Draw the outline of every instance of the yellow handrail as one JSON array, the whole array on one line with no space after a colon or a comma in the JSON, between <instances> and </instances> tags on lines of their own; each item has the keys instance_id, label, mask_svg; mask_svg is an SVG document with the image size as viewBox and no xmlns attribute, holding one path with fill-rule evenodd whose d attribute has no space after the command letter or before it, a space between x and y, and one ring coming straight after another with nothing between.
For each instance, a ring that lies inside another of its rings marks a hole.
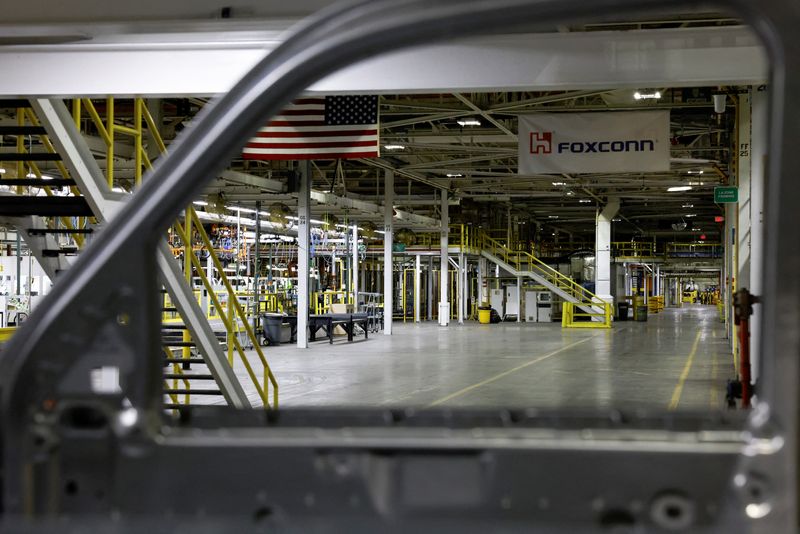
<instances>
[{"instance_id":1,"label":"yellow handrail","mask_svg":"<svg viewBox=\"0 0 800 534\"><path fill-rule=\"evenodd\" d=\"M562 328L611 328L612 320L612 305L607 302L598 303L596 302L574 303L570 302L564 302L562 306ZM596 308L602 306L602 312L580 312L575 310L579 306ZM589 317L590 321L576 321L575 317ZM594 320L599 317L603 317L601 321Z\"/></svg>"},{"instance_id":2,"label":"yellow handrail","mask_svg":"<svg viewBox=\"0 0 800 534\"><path fill-rule=\"evenodd\" d=\"M178 222L174 223L184 244L183 250L186 261L191 263L197 271L218 315L228 333L229 347L229 362L233 365L233 353L235 349L259 395L265 408L269 408L269 386L272 385L272 407L277 408L279 387L276 379L270 368L244 312L216 254L210 240L192 206L186 209L185 227ZM152 169L152 163L144 149L142 141L143 136L142 119L147 124L153 139L161 152L166 152L166 146L161 137L155 122L141 98L134 98L134 127L132 128L114 123L114 101L111 97L106 100L106 122L102 119L90 99L73 100L73 118L79 125L81 104L85 107L107 148L108 167L107 176L109 187L113 187L113 155L114 131L134 137L136 170L134 174L136 186L141 182L141 166ZM212 260L228 293L227 306L227 314L196 255L192 252L194 248L191 243L193 230L196 230ZM263 378L260 382L237 336L239 331L240 321L259 358L263 369ZM191 271L187 264L185 273L188 281Z\"/></svg>"},{"instance_id":3,"label":"yellow handrail","mask_svg":"<svg viewBox=\"0 0 800 534\"><path fill-rule=\"evenodd\" d=\"M596 302L600 304L607 302L602 299L584 287L576 283L573 279L554 269L528 252L520 250L514 251L508 250L503 244L484 233L481 233L480 249L497 253L510 265L520 268L526 263L531 270L536 270L555 285L564 290L580 301Z\"/></svg>"},{"instance_id":4,"label":"yellow handrail","mask_svg":"<svg viewBox=\"0 0 800 534\"><path fill-rule=\"evenodd\" d=\"M265 407L269 406L267 395L268 382L273 385L273 404L277 409L278 401L278 384L269 366L245 314L236 297L236 293L231 285L217 256L213 252L213 248L209 238L194 210L191 206L186 209L186 217L187 225L193 224L205 246L209 251L209 255L215 267L220 274L220 278L229 294L228 303L229 308L233 304L233 310L243 324L244 329L256 352L262 364L265 375L263 379L263 390L259 392ZM210 283L207 279L199 260L195 254L191 254L190 256L204 283L209 290L209 294L214 300L216 297ZM243 360L247 359L235 336L232 336ZM254 384L260 390L253 376ZM176 223L176 225L180 228L180 223Z\"/></svg>"}]
</instances>

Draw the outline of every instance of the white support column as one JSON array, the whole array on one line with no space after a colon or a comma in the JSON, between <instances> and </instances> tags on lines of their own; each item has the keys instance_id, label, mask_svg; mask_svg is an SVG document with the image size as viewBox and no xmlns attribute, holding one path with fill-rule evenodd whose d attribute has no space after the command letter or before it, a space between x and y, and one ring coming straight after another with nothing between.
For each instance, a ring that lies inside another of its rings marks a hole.
<instances>
[{"instance_id":1,"label":"white support column","mask_svg":"<svg viewBox=\"0 0 800 534\"><path fill-rule=\"evenodd\" d=\"M427 310L427 321L433 321L433 305L435 296L433 292L434 280L434 268L433 256L429 256L428 259L427 286L426 310Z\"/></svg>"},{"instance_id":2,"label":"white support column","mask_svg":"<svg viewBox=\"0 0 800 534\"><path fill-rule=\"evenodd\" d=\"M752 90L751 135L752 150L751 159L751 244L750 248L751 256L750 276L751 292L760 297L763 293L763 282L762 278L764 251L764 202L766 167L766 163L768 156L768 100L769 96L765 87L760 86ZM756 305L750 322L751 360L751 374L753 381L758 380L760 373L761 319L762 309L761 305Z\"/></svg>"},{"instance_id":3,"label":"white support column","mask_svg":"<svg viewBox=\"0 0 800 534\"><path fill-rule=\"evenodd\" d=\"M310 198L311 168L310 161L306 160L300 163L300 186L298 194L298 222L297 226L298 242L298 261L297 270L298 278L297 333L297 348L308 348L307 327L308 323L309 301L309 253L310 236L309 232L310 224Z\"/></svg>"},{"instance_id":4,"label":"white support column","mask_svg":"<svg viewBox=\"0 0 800 534\"><path fill-rule=\"evenodd\" d=\"M750 266L751 252L751 155L752 151L751 140L751 97L749 93L739 95L738 118L737 180L738 184L737 237L738 248L736 269L737 275L737 288L751 288Z\"/></svg>"},{"instance_id":5,"label":"white support column","mask_svg":"<svg viewBox=\"0 0 800 534\"><path fill-rule=\"evenodd\" d=\"M384 282L383 286L384 298L384 335L392 335L393 290L393 261L392 257L393 241L393 210L394 188L394 170L386 170L385 175L384 216Z\"/></svg>"},{"instance_id":6,"label":"white support column","mask_svg":"<svg viewBox=\"0 0 800 534\"><path fill-rule=\"evenodd\" d=\"M458 324L464 324L464 309L467 303L466 290L466 285L464 282L464 272L466 272L466 266L463 252L458 252L458 268L456 286L458 290L458 298L457 302L458 306Z\"/></svg>"},{"instance_id":7,"label":"white support column","mask_svg":"<svg viewBox=\"0 0 800 534\"><path fill-rule=\"evenodd\" d=\"M441 228L440 251L440 290L439 313L439 325L446 327L449 323L450 308L448 296L449 283L448 276L449 267L448 258L448 252L449 214L448 195L446 191L441 191Z\"/></svg>"},{"instance_id":8,"label":"white support column","mask_svg":"<svg viewBox=\"0 0 800 534\"><path fill-rule=\"evenodd\" d=\"M595 284L595 294L599 297L609 302L613 302L613 297L611 293L611 228L612 220L619 210L620 206L619 200L615 198L609 198L605 207L597 213L596 224Z\"/></svg>"},{"instance_id":9,"label":"white support column","mask_svg":"<svg viewBox=\"0 0 800 534\"><path fill-rule=\"evenodd\" d=\"M522 299L522 277L518 275L517 280L517 311L518 309L517 318L518 323L522 322L523 311L522 304L523 306Z\"/></svg>"},{"instance_id":10,"label":"white support column","mask_svg":"<svg viewBox=\"0 0 800 534\"><path fill-rule=\"evenodd\" d=\"M420 313L421 303L421 257L418 253L415 259L414 282L414 322L419 323L421 319Z\"/></svg>"},{"instance_id":11,"label":"white support column","mask_svg":"<svg viewBox=\"0 0 800 534\"><path fill-rule=\"evenodd\" d=\"M358 226L357 222L353 222L352 231L352 250L351 273L351 277L352 281L351 285L351 289L353 296L354 311L358 312L359 272L358 233Z\"/></svg>"}]
</instances>

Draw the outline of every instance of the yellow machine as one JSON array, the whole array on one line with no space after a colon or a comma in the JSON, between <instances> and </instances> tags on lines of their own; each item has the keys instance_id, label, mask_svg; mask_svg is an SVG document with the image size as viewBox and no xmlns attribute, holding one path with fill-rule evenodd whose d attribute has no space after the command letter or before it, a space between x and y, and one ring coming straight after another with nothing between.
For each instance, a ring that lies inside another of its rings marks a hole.
<instances>
[{"instance_id":1,"label":"yellow machine","mask_svg":"<svg viewBox=\"0 0 800 534\"><path fill-rule=\"evenodd\" d=\"M696 303L697 301L698 294L697 290L683 290L682 301L684 303Z\"/></svg>"}]
</instances>

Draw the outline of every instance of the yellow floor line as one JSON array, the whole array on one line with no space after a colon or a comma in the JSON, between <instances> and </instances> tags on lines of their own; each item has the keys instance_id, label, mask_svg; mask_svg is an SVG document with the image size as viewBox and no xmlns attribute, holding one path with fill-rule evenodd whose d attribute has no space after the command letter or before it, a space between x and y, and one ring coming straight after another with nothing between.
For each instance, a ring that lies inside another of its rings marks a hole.
<instances>
[{"instance_id":1,"label":"yellow floor line","mask_svg":"<svg viewBox=\"0 0 800 534\"><path fill-rule=\"evenodd\" d=\"M487 379L469 386L437 400L428 405L428 408L436 406L463 395L473 390L498 380L515 372L542 361L580 344L584 343L605 332L599 333L578 341L572 343L513 368L493 376Z\"/></svg>"},{"instance_id":2,"label":"yellow floor line","mask_svg":"<svg viewBox=\"0 0 800 534\"><path fill-rule=\"evenodd\" d=\"M678 406L685 382L689 375L693 361L700 339L702 332L702 330L698 332L690 353L687 359L686 363L675 388L670 402L668 405L668 410L675 410Z\"/></svg>"}]
</instances>

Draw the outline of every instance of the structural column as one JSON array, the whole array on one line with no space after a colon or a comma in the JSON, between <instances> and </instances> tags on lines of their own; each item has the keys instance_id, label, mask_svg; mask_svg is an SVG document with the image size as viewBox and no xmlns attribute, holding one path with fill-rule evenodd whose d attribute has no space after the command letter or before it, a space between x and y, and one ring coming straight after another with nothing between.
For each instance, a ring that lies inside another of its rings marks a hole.
<instances>
[{"instance_id":1,"label":"structural column","mask_svg":"<svg viewBox=\"0 0 800 534\"><path fill-rule=\"evenodd\" d=\"M300 163L300 185L298 195L298 223L297 227L298 241L298 261L297 270L298 278L297 333L297 348L308 348L307 330L309 307L309 252L310 236L309 232L310 220L310 197L311 167L309 159Z\"/></svg>"},{"instance_id":2,"label":"structural column","mask_svg":"<svg viewBox=\"0 0 800 534\"><path fill-rule=\"evenodd\" d=\"M768 155L768 94L765 87L753 87L751 99L751 142L752 146L751 163L750 219L751 225L750 260L750 290L753 294L761 296L763 291L764 225L763 227L766 166ZM760 359L762 306L756 304L750 323L751 376L754 382L760 377Z\"/></svg>"},{"instance_id":3,"label":"structural column","mask_svg":"<svg viewBox=\"0 0 800 534\"><path fill-rule=\"evenodd\" d=\"M384 282L383 286L384 300L384 335L392 335L393 294L393 261L392 257L393 241L393 222L394 170L387 170L385 174L384 222Z\"/></svg>"},{"instance_id":4,"label":"structural column","mask_svg":"<svg viewBox=\"0 0 800 534\"><path fill-rule=\"evenodd\" d=\"M605 207L598 213L596 223L595 285L595 294L599 297L609 302L613 302L613 297L611 293L611 228L612 220L619 210L620 204L618 199L614 198L609 198Z\"/></svg>"},{"instance_id":5,"label":"structural column","mask_svg":"<svg viewBox=\"0 0 800 534\"><path fill-rule=\"evenodd\" d=\"M449 323L450 309L448 295L448 273L449 269L448 258L448 249L449 245L448 241L449 227L449 212L448 195L446 191L441 191L441 228L440 251L440 290L439 313L439 324L446 327Z\"/></svg>"},{"instance_id":6,"label":"structural column","mask_svg":"<svg viewBox=\"0 0 800 534\"><path fill-rule=\"evenodd\" d=\"M420 313L421 295L421 257L418 253L415 259L414 282L414 322L419 323L421 319Z\"/></svg>"},{"instance_id":7,"label":"structural column","mask_svg":"<svg viewBox=\"0 0 800 534\"><path fill-rule=\"evenodd\" d=\"M433 289L434 281L433 256L429 256L428 259L427 285L426 290L426 314L428 322L433 320L433 306L434 298Z\"/></svg>"},{"instance_id":8,"label":"structural column","mask_svg":"<svg viewBox=\"0 0 800 534\"><path fill-rule=\"evenodd\" d=\"M458 324L463 324L464 320L465 289L464 276L463 276L465 269L465 261L463 252L460 252L458 257L457 274L457 318Z\"/></svg>"},{"instance_id":9,"label":"structural column","mask_svg":"<svg viewBox=\"0 0 800 534\"><path fill-rule=\"evenodd\" d=\"M352 250L351 273L352 280L351 287L353 298L354 311L358 311L359 274L359 262L358 239L358 224L354 221L352 228Z\"/></svg>"}]
</instances>

